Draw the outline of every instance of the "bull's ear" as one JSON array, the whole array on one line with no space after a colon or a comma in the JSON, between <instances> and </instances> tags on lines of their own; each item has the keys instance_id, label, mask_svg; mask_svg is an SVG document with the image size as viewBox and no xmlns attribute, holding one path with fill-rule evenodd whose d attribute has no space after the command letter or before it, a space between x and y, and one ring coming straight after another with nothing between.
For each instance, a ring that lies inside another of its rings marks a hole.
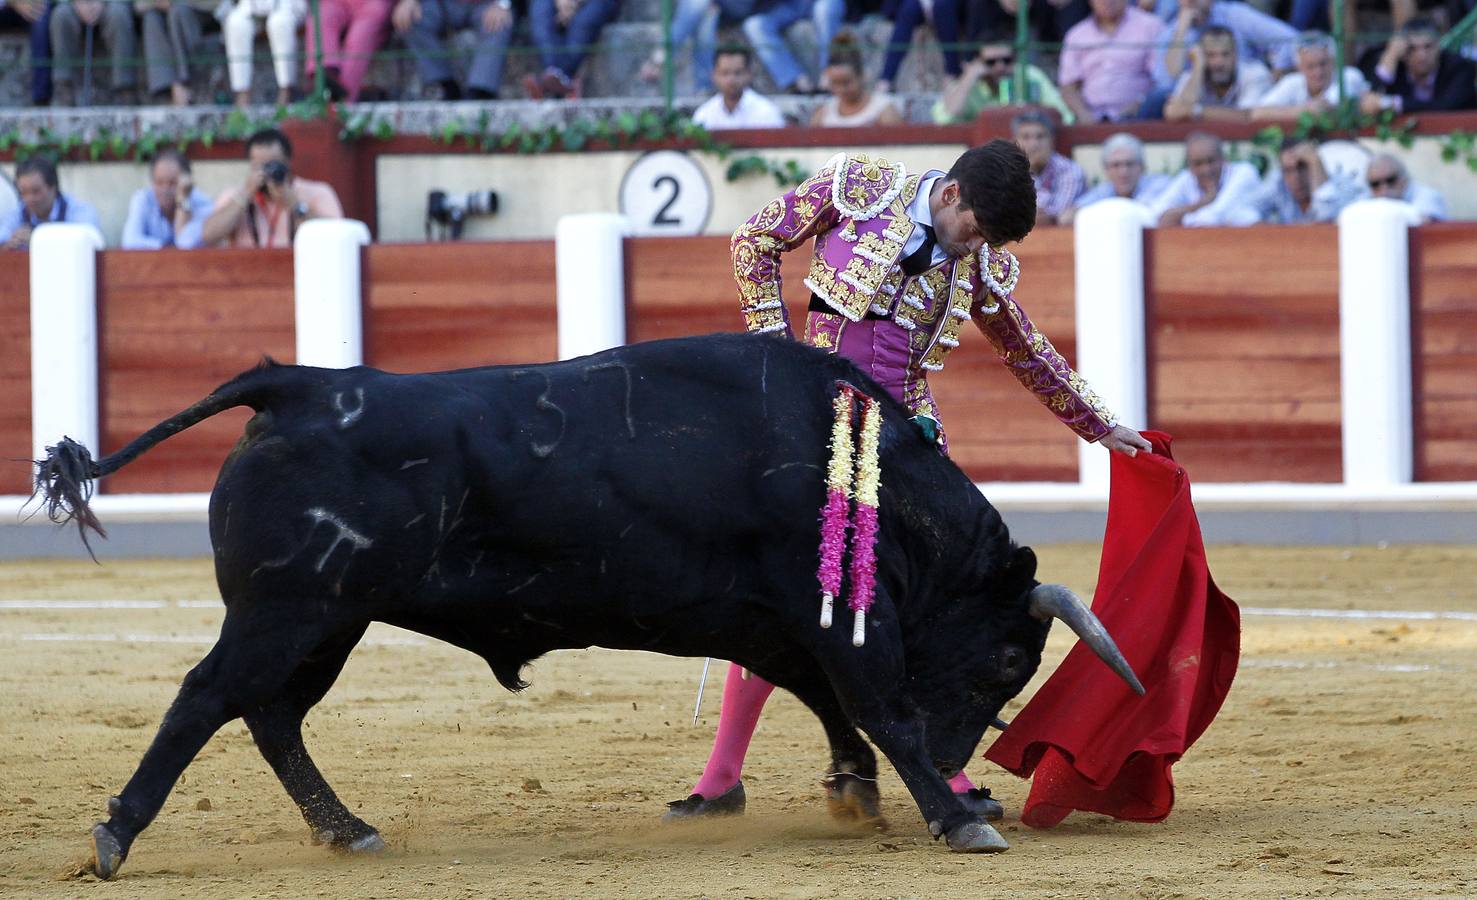
<instances>
[{"instance_id":1,"label":"bull's ear","mask_svg":"<svg viewBox=\"0 0 1477 900\"><path fill-rule=\"evenodd\" d=\"M1034 582L1037 569L1037 557L1029 546L1014 547L1013 555L1009 563L1008 568L1012 574Z\"/></svg>"}]
</instances>

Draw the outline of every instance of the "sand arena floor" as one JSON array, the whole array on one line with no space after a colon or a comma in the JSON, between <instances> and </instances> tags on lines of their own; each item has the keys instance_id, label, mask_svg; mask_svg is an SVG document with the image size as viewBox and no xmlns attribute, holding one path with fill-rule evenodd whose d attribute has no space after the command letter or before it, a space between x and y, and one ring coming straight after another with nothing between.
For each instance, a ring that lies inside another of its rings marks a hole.
<instances>
[{"instance_id":1,"label":"sand arena floor","mask_svg":"<svg viewBox=\"0 0 1477 900\"><path fill-rule=\"evenodd\" d=\"M1080 813L1050 832L1027 830L1016 819L1027 785L982 762L972 767L1007 803L1008 854L953 855L928 839L916 809L890 770L882 785L891 832L850 832L828 820L816 781L827 759L820 727L797 700L777 693L762 724L746 772L750 812L740 819L675 828L657 824L665 801L685 795L709 748L720 689L711 682L700 725L690 722L700 661L601 651L557 653L535 665L523 696L503 692L478 658L377 625L308 722L307 743L340 796L384 835L390 850L377 858L348 858L317 847L238 720L221 730L191 767L112 885L78 873L87 856L86 831L131 774L184 673L207 651L221 617L208 562L6 563L0 578L0 895L26 897L616 897L1387 896L1477 895L1477 587L1477 548L1211 548L1212 571L1243 608L1400 611L1406 618L1246 615L1242 671L1219 720L1177 769L1177 810L1163 826L1132 825ZM1095 546L1040 547L1042 575L1090 594L1097 564ZM1054 668L1069 644L1057 628L1043 670Z\"/></svg>"}]
</instances>

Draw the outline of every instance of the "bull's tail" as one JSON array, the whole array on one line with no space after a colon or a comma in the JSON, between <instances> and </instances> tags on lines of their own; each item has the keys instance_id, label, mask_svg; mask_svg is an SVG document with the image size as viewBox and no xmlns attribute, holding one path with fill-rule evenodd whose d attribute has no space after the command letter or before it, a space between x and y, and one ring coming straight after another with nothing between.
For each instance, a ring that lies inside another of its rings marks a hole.
<instances>
[{"instance_id":1,"label":"bull's tail","mask_svg":"<svg viewBox=\"0 0 1477 900\"><path fill-rule=\"evenodd\" d=\"M47 448L45 458L34 461L36 467L33 500L38 497L48 518L59 525L75 522L84 546L93 553L88 537L88 529L105 538L107 533L90 506L95 481L118 470L155 445L192 426L225 410L244 405L260 411L281 381L275 374L291 370L268 360L261 365L226 383L192 406L157 424L117 452L95 462L88 448L68 437Z\"/></svg>"}]
</instances>

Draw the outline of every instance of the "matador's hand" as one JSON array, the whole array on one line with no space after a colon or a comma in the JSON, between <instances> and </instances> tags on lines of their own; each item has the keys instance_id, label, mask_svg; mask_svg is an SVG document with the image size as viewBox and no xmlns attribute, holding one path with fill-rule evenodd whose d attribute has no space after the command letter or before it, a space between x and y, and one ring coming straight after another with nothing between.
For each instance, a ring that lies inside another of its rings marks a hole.
<instances>
[{"instance_id":1,"label":"matador's hand","mask_svg":"<svg viewBox=\"0 0 1477 900\"><path fill-rule=\"evenodd\" d=\"M1099 440L1100 445L1110 450L1124 453L1131 457L1136 456L1138 451L1152 452L1152 447L1148 440L1135 430L1122 425L1115 425L1112 431Z\"/></svg>"}]
</instances>

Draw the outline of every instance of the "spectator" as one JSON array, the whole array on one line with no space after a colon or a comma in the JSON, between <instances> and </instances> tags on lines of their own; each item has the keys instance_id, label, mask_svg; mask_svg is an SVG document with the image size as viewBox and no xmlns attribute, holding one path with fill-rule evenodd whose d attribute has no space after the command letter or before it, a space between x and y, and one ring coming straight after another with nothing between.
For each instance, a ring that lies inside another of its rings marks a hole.
<instances>
[{"instance_id":1,"label":"spectator","mask_svg":"<svg viewBox=\"0 0 1477 900\"><path fill-rule=\"evenodd\" d=\"M1002 35L988 36L980 46L977 54L963 65L961 76L949 83L931 110L935 124L967 123L974 121L987 108L1010 105L1021 102L1049 107L1057 111L1065 124L1073 124L1075 116L1049 77L1040 68L1025 62L1026 97L1020 98L1013 97L1014 85L1013 68L1016 63L1015 51L1011 41Z\"/></svg>"},{"instance_id":2,"label":"spectator","mask_svg":"<svg viewBox=\"0 0 1477 900\"><path fill-rule=\"evenodd\" d=\"M80 100L74 82L74 71L80 62L88 71L94 66L91 46L84 48L84 30L94 29L108 55L112 96L103 100L92 94L90 83L80 97L82 105L127 105L136 103L138 41L134 28L134 19L128 0L73 0L67 3L59 3L52 9L49 26L53 59L53 106L70 106Z\"/></svg>"},{"instance_id":3,"label":"spectator","mask_svg":"<svg viewBox=\"0 0 1477 900\"><path fill-rule=\"evenodd\" d=\"M1382 153L1372 159L1367 168L1365 177L1370 196L1403 201L1412 204L1420 215L1423 223L1447 220L1447 211L1444 199L1438 191L1410 179L1403 163L1391 154Z\"/></svg>"},{"instance_id":4,"label":"spectator","mask_svg":"<svg viewBox=\"0 0 1477 900\"><path fill-rule=\"evenodd\" d=\"M1316 114L1335 107L1340 99L1340 88L1334 76L1334 40L1326 34L1310 32L1300 37L1297 53L1297 71L1284 76L1264 95L1251 112L1252 120L1281 119L1295 119L1304 112ZM1356 67L1344 67L1344 98L1358 101L1368 90L1368 83Z\"/></svg>"},{"instance_id":5,"label":"spectator","mask_svg":"<svg viewBox=\"0 0 1477 900\"><path fill-rule=\"evenodd\" d=\"M1092 16L1074 26L1067 34L1060 60L1059 78L1064 98L1081 122L1113 121L1137 117L1153 86L1152 73L1153 48L1164 27L1162 22L1151 14L1127 5L1126 0L1091 0Z\"/></svg>"},{"instance_id":6,"label":"spectator","mask_svg":"<svg viewBox=\"0 0 1477 900\"><path fill-rule=\"evenodd\" d=\"M1250 117L1249 109L1256 104L1271 86L1271 75L1266 66L1254 59L1238 59L1236 35L1224 27L1212 25L1202 30L1198 43L1189 50L1191 62L1188 70L1181 75L1164 110L1164 119L1171 121L1199 120L1244 121Z\"/></svg>"},{"instance_id":7,"label":"spectator","mask_svg":"<svg viewBox=\"0 0 1477 900\"><path fill-rule=\"evenodd\" d=\"M703 95L713 92L712 73L714 69L719 22L740 22L750 14L753 8L752 0L675 0L670 30L670 44L675 50L693 38L692 73L695 94ZM666 60L664 48L659 46L643 64L639 73L641 80L655 82L661 79Z\"/></svg>"},{"instance_id":8,"label":"spectator","mask_svg":"<svg viewBox=\"0 0 1477 900\"><path fill-rule=\"evenodd\" d=\"M1079 165L1056 151L1054 145L1055 127L1049 116L1039 110L1026 110L1013 118L1011 124L1012 139L1026 155L1037 193L1036 224L1056 224L1082 192L1086 179Z\"/></svg>"},{"instance_id":9,"label":"spectator","mask_svg":"<svg viewBox=\"0 0 1477 900\"><path fill-rule=\"evenodd\" d=\"M1203 132L1192 132L1186 139L1187 167L1175 176L1158 196L1149 204L1150 212L1159 226L1209 226L1254 224L1260 219L1256 207L1260 186L1256 168L1245 162L1225 162L1220 138Z\"/></svg>"},{"instance_id":10,"label":"spectator","mask_svg":"<svg viewBox=\"0 0 1477 900\"><path fill-rule=\"evenodd\" d=\"M1103 144L1103 158L1106 177L1104 181L1081 195L1060 219L1062 224L1071 224L1078 210L1097 202L1114 197L1130 199L1146 206L1156 198L1169 182L1169 177L1156 173L1146 173L1142 142L1132 134L1118 133L1109 137Z\"/></svg>"},{"instance_id":11,"label":"spectator","mask_svg":"<svg viewBox=\"0 0 1477 900\"><path fill-rule=\"evenodd\" d=\"M1263 221L1291 224L1334 221L1341 209L1360 197L1362 189L1357 182L1338 173L1328 171L1323 164L1315 140L1287 140L1279 153L1280 178L1273 174L1258 205Z\"/></svg>"},{"instance_id":12,"label":"spectator","mask_svg":"<svg viewBox=\"0 0 1477 900\"><path fill-rule=\"evenodd\" d=\"M204 246L280 248L290 247L297 228L305 221L316 218L341 218L344 214L339 200L331 185L294 176L291 167L291 142L277 129L265 129L252 134L247 141L248 172L243 188L227 188L217 198L203 228L202 241Z\"/></svg>"},{"instance_id":13,"label":"spectator","mask_svg":"<svg viewBox=\"0 0 1477 900\"><path fill-rule=\"evenodd\" d=\"M32 232L45 224L59 222L89 224L100 228L99 218L95 210L83 201L60 191L56 166L52 161L43 157L33 157L16 165L15 181L21 204L0 222L0 243L5 249L20 250L28 249Z\"/></svg>"},{"instance_id":14,"label":"spectator","mask_svg":"<svg viewBox=\"0 0 1477 900\"><path fill-rule=\"evenodd\" d=\"M507 51L511 41L515 16L511 0L399 0L390 17L396 32L402 34L414 57L422 85L422 98L427 100L496 99L500 87ZM475 29L478 36L468 75L465 89L455 80L446 39L450 34L464 29Z\"/></svg>"},{"instance_id":15,"label":"spectator","mask_svg":"<svg viewBox=\"0 0 1477 900\"><path fill-rule=\"evenodd\" d=\"M962 72L958 49L960 34L960 12L957 0L901 0L893 19L894 23L878 85L879 92L890 93L904 59L911 45L914 31L928 19L942 48L945 73L950 78L958 79Z\"/></svg>"},{"instance_id":16,"label":"spectator","mask_svg":"<svg viewBox=\"0 0 1477 900\"><path fill-rule=\"evenodd\" d=\"M784 33L802 20L809 19L814 23L816 43L819 49L817 72L824 73L829 65L829 52L832 41L839 30L846 10L845 0L771 0L743 20L743 31L779 90L802 94L815 93L815 83L790 51ZM904 8L912 0L903 0ZM879 93L888 92L879 86ZM942 0L950 4L956 0Z\"/></svg>"},{"instance_id":17,"label":"spectator","mask_svg":"<svg viewBox=\"0 0 1477 900\"><path fill-rule=\"evenodd\" d=\"M831 96L812 114L811 125L827 127L860 127L874 125L896 125L904 122L900 111L885 95L867 90L864 79L864 68L860 49L854 37L848 33L841 33L833 41L828 53L829 65L823 72Z\"/></svg>"},{"instance_id":18,"label":"spectator","mask_svg":"<svg viewBox=\"0 0 1477 900\"><path fill-rule=\"evenodd\" d=\"M290 102L298 67L296 33L304 18L306 9L305 0L236 0L223 22L230 85L237 106L247 106L251 100L253 45L258 30L264 19L277 87L277 102L280 106Z\"/></svg>"},{"instance_id":19,"label":"spectator","mask_svg":"<svg viewBox=\"0 0 1477 900\"><path fill-rule=\"evenodd\" d=\"M1186 69L1188 56L1206 29L1216 26L1234 35L1233 46L1243 62L1260 61L1280 75L1295 68L1298 32L1284 22L1238 0L1189 0L1180 6L1174 25L1161 35L1155 50L1155 81L1160 88L1169 89L1179 82Z\"/></svg>"},{"instance_id":20,"label":"spectator","mask_svg":"<svg viewBox=\"0 0 1477 900\"><path fill-rule=\"evenodd\" d=\"M1373 89L1361 99L1361 111L1372 115L1383 109L1393 109L1396 113L1477 109L1477 65L1457 53L1439 50L1440 33L1430 18L1411 19L1381 50L1371 50L1365 69Z\"/></svg>"},{"instance_id":21,"label":"spectator","mask_svg":"<svg viewBox=\"0 0 1477 900\"><path fill-rule=\"evenodd\" d=\"M161 102L166 91L175 106L189 105L193 99L190 84L192 77L191 62L200 52L200 45L205 31L219 29L219 23L214 14L220 0L139 0L135 7L141 17L144 55L147 62L147 89L151 98Z\"/></svg>"},{"instance_id":22,"label":"spectator","mask_svg":"<svg viewBox=\"0 0 1477 900\"><path fill-rule=\"evenodd\" d=\"M150 166L150 186L138 189L132 198L123 231L121 246L125 249L159 249L167 247L190 249L200 247L203 226L212 210L212 198L193 186L190 162L175 149L165 148L155 155Z\"/></svg>"},{"instance_id":23,"label":"spectator","mask_svg":"<svg viewBox=\"0 0 1477 900\"><path fill-rule=\"evenodd\" d=\"M530 29L544 68L540 77L527 76L524 80L525 91L531 99L579 98L582 91L577 73L591 47L596 44L601 30L619 14L621 0L530 0Z\"/></svg>"},{"instance_id":24,"label":"spectator","mask_svg":"<svg viewBox=\"0 0 1477 900\"><path fill-rule=\"evenodd\" d=\"M0 29L22 29L28 31L31 68L31 102L33 106L44 106L52 101L52 77L49 28L50 8L48 0L0 0Z\"/></svg>"},{"instance_id":25,"label":"spectator","mask_svg":"<svg viewBox=\"0 0 1477 900\"><path fill-rule=\"evenodd\" d=\"M393 0L320 0L319 17L323 28L322 43L325 87L331 100L358 101L374 53L384 45L388 37ZM308 50L304 78L312 82L315 75L315 33L312 18L308 17L304 31L304 45ZM507 18L507 26L511 26L510 6L493 4L499 11L498 18Z\"/></svg>"},{"instance_id":26,"label":"spectator","mask_svg":"<svg viewBox=\"0 0 1477 900\"><path fill-rule=\"evenodd\" d=\"M719 92L694 110L693 121L709 130L748 128L776 128L785 126L784 116L771 100L751 90L752 68L750 51L745 47L733 45L721 48L717 51L713 73L713 80Z\"/></svg>"}]
</instances>

